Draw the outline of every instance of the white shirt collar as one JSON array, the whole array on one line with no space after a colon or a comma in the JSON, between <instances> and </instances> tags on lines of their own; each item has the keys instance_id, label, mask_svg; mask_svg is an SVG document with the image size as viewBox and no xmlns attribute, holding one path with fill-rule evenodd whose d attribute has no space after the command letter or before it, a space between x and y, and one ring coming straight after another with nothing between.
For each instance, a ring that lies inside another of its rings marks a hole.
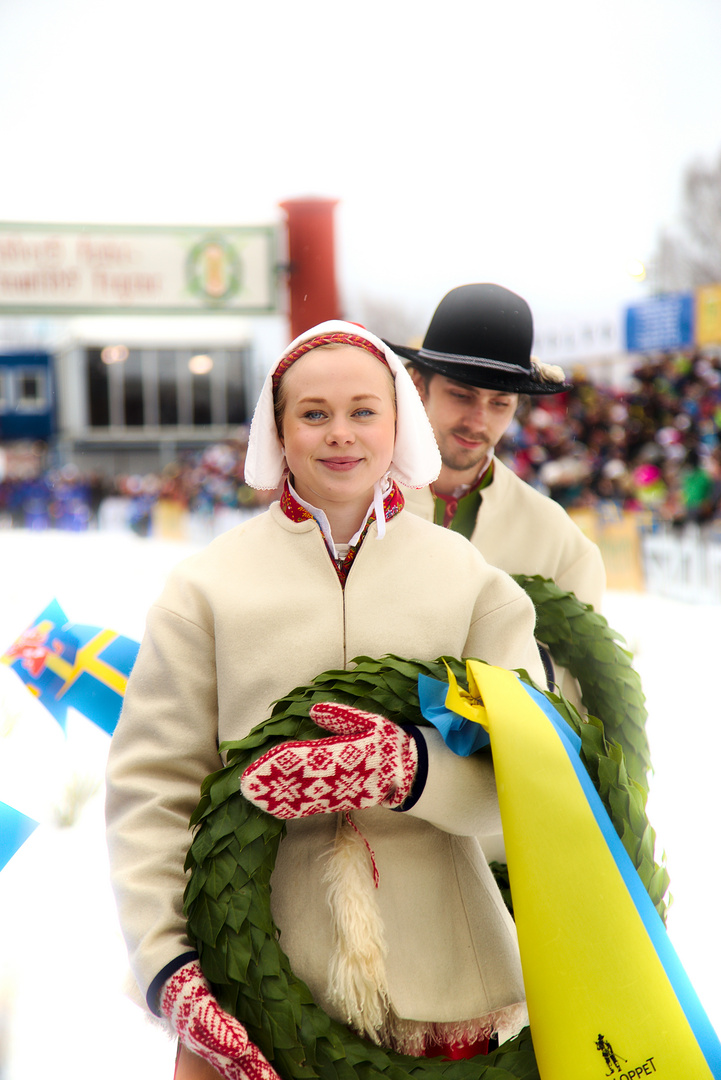
<instances>
[{"instance_id":1,"label":"white shirt collar","mask_svg":"<svg viewBox=\"0 0 721 1080\"><path fill-rule=\"evenodd\" d=\"M332 535L331 528L327 516L323 510L314 506L301 498L295 490L289 477L287 481L290 492L295 500L311 514L319 525L328 546L336 560L341 557ZM386 475L376 487L381 489L379 493L381 497L380 505L382 515L378 522L378 538L381 539L385 532L385 517L382 499L390 491L391 483L390 478ZM351 538L347 545L342 545L346 552L357 543L364 529L373 510L377 510L378 496L376 495L370 505L359 528Z\"/></svg>"}]
</instances>

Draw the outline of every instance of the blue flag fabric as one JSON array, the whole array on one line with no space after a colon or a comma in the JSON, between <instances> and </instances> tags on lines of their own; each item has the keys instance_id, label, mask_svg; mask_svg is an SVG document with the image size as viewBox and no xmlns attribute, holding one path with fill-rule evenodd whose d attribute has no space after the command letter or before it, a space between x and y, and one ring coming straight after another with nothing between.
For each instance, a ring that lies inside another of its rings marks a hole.
<instances>
[{"instance_id":1,"label":"blue flag fabric","mask_svg":"<svg viewBox=\"0 0 721 1080\"><path fill-rule=\"evenodd\" d=\"M37 822L4 802L0 802L0 871L4 868L9 861L38 826Z\"/></svg>"},{"instance_id":2,"label":"blue flag fabric","mask_svg":"<svg viewBox=\"0 0 721 1080\"><path fill-rule=\"evenodd\" d=\"M447 708L445 703L448 689L448 684L421 674L418 677L418 690L421 713L441 734L448 748L458 756L468 756L490 745L488 732L480 725L465 719Z\"/></svg>"}]
</instances>

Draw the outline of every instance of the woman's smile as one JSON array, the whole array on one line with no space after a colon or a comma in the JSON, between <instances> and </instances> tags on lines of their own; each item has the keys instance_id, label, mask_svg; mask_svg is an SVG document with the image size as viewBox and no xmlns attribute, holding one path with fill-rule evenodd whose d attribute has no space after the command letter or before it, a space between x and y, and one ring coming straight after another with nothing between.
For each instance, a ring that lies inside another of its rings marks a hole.
<instances>
[{"instance_id":1,"label":"woman's smile","mask_svg":"<svg viewBox=\"0 0 721 1080\"><path fill-rule=\"evenodd\" d=\"M324 458L319 459L323 465L335 471L349 471L361 462L362 458L338 457Z\"/></svg>"}]
</instances>

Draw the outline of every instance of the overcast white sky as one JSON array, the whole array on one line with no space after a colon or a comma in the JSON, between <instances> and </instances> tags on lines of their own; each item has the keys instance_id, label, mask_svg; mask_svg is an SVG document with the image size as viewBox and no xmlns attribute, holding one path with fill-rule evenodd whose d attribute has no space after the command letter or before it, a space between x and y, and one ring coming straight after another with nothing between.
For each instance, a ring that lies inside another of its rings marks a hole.
<instances>
[{"instance_id":1,"label":"overcast white sky","mask_svg":"<svg viewBox=\"0 0 721 1080\"><path fill-rule=\"evenodd\" d=\"M363 4L332 0L124 0L123 4L85 0L0 0L0 220L159 223L242 223L280 219L279 200L307 194L337 196L338 256L342 291L351 319L364 298L402 305L423 328L446 289L467 281L497 280L526 296L536 313L598 310L645 295L625 272L628 259L650 257L659 228L678 217L683 167L696 158L711 162L721 151L721 4L716 0L435 0L364 0Z\"/></svg>"}]
</instances>

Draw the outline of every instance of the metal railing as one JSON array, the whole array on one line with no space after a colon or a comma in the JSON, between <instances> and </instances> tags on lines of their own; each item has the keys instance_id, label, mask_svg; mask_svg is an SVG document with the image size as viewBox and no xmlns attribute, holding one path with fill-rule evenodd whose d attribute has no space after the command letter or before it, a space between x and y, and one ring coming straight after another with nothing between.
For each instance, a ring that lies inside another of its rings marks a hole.
<instances>
[{"instance_id":1,"label":"metal railing","mask_svg":"<svg viewBox=\"0 0 721 1080\"><path fill-rule=\"evenodd\" d=\"M680 529L663 526L642 534L641 541L644 580L647 592L692 603L721 603L721 522L709 526L687 525Z\"/></svg>"}]
</instances>

